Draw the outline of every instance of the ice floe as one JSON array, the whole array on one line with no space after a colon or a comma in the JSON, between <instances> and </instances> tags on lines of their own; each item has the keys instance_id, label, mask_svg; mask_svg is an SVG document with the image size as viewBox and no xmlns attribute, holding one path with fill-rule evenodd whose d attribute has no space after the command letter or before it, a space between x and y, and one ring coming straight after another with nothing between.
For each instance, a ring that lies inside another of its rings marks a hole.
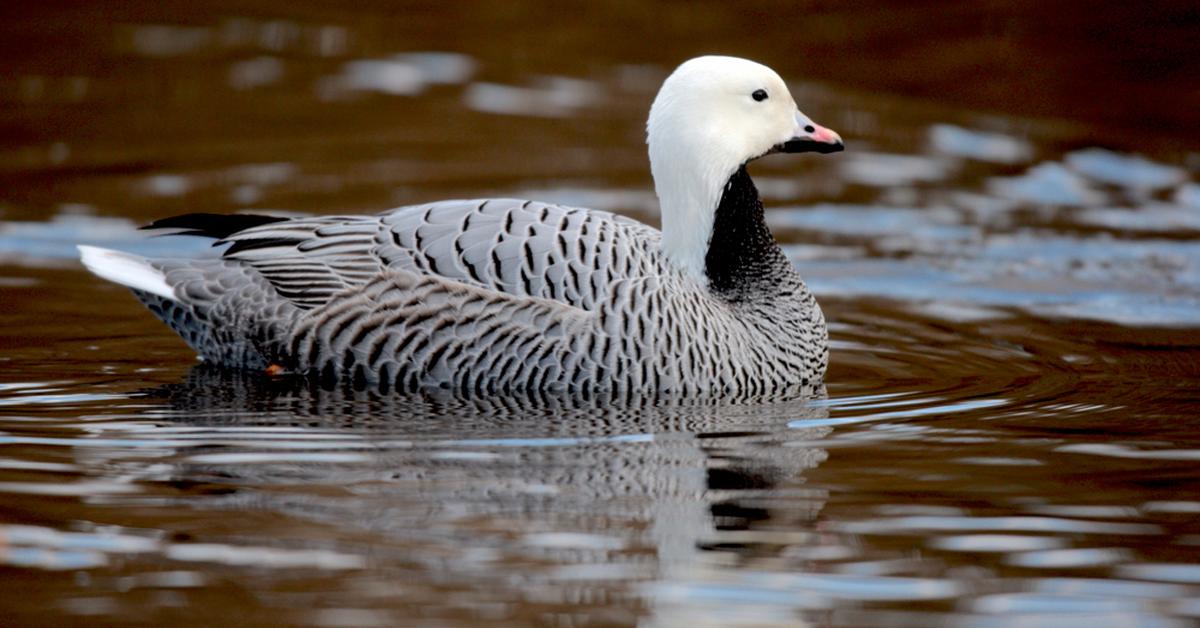
<instances>
[{"instance_id":1,"label":"ice floe","mask_svg":"<svg viewBox=\"0 0 1200 628\"><path fill-rule=\"evenodd\" d=\"M1011 177L995 177L988 180L987 184L990 191L994 194L1012 200L1036 204L1077 206L1094 205L1103 201L1104 196L1090 186L1078 175L1057 162L1044 162L1030 169L1024 174Z\"/></svg>"},{"instance_id":2,"label":"ice floe","mask_svg":"<svg viewBox=\"0 0 1200 628\"><path fill-rule=\"evenodd\" d=\"M1094 181L1135 190L1151 191L1168 188L1184 181L1187 174L1180 168L1159 164L1139 155L1126 155L1099 148L1090 148L1068 154L1065 158L1067 166L1073 170Z\"/></svg>"},{"instance_id":3,"label":"ice floe","mask_svg":"<svg viewBox=\"0 0 1200 628\"><path fill-rule=\"evenodd\" d=\"M930 127L929 134L930 144L935 151L944 154L981 161L1004 164L1015 164L1027 162L1031 159L1033 152L1031 144L1025 140L996 133L988 133L947 124L937 124Z\"/></svg>"}]
</instances>

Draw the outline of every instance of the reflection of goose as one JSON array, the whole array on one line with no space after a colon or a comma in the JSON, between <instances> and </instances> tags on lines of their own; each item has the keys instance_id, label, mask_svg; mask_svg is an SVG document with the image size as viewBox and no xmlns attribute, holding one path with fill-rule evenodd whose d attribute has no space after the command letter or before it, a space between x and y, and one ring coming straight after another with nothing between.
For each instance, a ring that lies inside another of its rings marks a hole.
<instances>
[{"instance_id":1,"label":"reflection of goose","mask_svg":"<svg viewBox=\"0 0 1200 628\"><path fill-rule=\"evenodd\" d=\"M404 389L438 386L477 391L546 389L741 392L776 391L822 379L828 355L825 321L814 299L765 226L762 203L746 170L747 162L772 152L841 151L841 138L800 113L781 77L763 65L730 57L701 57L682 64L664 83L652 107L647 127L650 159L662 213L663 232L612 214L510 199L441 202L400 208L377 216L301 218L191 214L151 224L232 244L219 260L149 260L118 252L81 246L83 262L96 274L127 286L202 355L227 366L303 372L331 379L349 377Z\"/></svg>"},{"instance_id":2,"label":"reflection of goose","mask_svg":"<svg viewBox=\"0 0 1200 628\"><path fill-rule=\"evenodd\" d=\"M277 514L330 527L338 538L368 540L366 548L392 580L471 588L470 599L527 600L580 605L572 611L586 615L586 608L635 604L639 583L685 583L704 567L708 547L730 548L747 540L737 536L757 519L774 514L759 510L765 498L779 488L789 492L791 508L782 516L799 526L822 506L819 494L806 501L793 498L805 472L825 460L825 451L808 443L825 436L828 428L788 429L788 422L822 417L827 408L800 400L748 403L653 396L599 399L546 395L463 397L444 391L388 395L342 388L318 390L286 381L243 377L200 364L183 383L149 391L148 398L166 398L170 409L156 413L158 424L137 436L176 439L185 432L195 447L177 450L171 482L212 483L237 490L188 496L200 509ZM327 451L346 458L306 461L306 453ZM271 444L260 440L256 425L271 433Z\"/></svg>"}]
</instances>

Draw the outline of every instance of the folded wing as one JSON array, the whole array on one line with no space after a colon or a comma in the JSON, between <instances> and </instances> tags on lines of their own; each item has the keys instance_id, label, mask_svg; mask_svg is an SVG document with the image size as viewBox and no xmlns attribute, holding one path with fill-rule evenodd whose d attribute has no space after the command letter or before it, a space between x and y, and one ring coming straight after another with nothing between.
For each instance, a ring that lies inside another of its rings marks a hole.
<instances>
[{"instance_id":1,"label":"folded wing","mask_svg":"<svg viewBox=\"0 0 1200 628\"><path fill-rule=\"evenodd\" d=\"M274 285L279 294L308 310L326 304L334 295L362 286L387 270L401 270L458 282L515 297L535 297L589 310L608 292L608 286L618 279L660 274L659 232L638 222L606 212L509 199L490 199L474 201L450 201L399 208L376 216L329 216L269 221L227 234L215 226L206 234L187 224L161 225L176 228L190 228L191 234L220 236L219 243L232 243L223 256L252 266Z\"/></svg>"}]
</instances>

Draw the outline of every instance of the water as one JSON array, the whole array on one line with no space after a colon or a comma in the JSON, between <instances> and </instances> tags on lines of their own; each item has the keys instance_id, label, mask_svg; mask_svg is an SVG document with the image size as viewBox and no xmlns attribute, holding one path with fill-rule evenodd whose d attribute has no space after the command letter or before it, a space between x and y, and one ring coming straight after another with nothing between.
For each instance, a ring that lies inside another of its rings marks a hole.
<instances>
[{"instance_id":1,"label":"water","mask_svg":"<svg viewBox=\"0 0 1200 628\"><path fill-rule=\"evenodd\" d=\"M1194 14L1184 3L1070 14L1055 4L967 5L934 17L875 6L811 9L802 21L768 20L721 6L612 7L582 18L525 2L459 9L196 8L171 16L150 5L29 11L5 26L0 161L0 574L2 623L291 623L305 625L1018 625L1190 625L1200 618L1200 361L1200 139L1195 132ZM205 251L203 243L140 236L136 225L173 213L251 208L336 213L451 197L522 196L610 209L654 221L641 129L650 98L673 62L713 48L758 58L780 69L807 113L849 139L846 154L769 158L752 166L775 231L821 300L831 324L833 359L825 387L802 399L471 398L316 390L208 370L123 290L86 275L74 260L74 244L86 242L152 254ZM650 38L629 26L657 19L674 25ZM919 15L923 36L902 35Z\"/></svg>"}]
</instances>

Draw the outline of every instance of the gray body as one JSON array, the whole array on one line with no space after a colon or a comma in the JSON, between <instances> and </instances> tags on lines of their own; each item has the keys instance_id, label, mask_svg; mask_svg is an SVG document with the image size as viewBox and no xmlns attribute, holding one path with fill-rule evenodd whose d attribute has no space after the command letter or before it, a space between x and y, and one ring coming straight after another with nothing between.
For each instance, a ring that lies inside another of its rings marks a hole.
<instances>
[{"instance_id":1,"label":"gray body","mask_svg":"<svg viewBox=\"0 0 1200 628\"><path fill-rule=\"evenodd\" d=\"M664 231L610 213L507 199L444 202L399 208L379 215L285 219L266 216L192 214L161 220L150 226L214 238L228 247L218 260L151 260L96 247L80 246L82 262L97 275L127 286L204 357L220 365L406 390L435 387L471 392L540 391L618 391L749 396L785 394L821 383L828 359L827 328L820 308L767 229L761 201L745 167L750 161L773 153L838 152L844 147L838 134L815 123L798 109L781 77L765 65L731 57L705 56L685 61L665 80L649 111L646 142Z\"/></svg>"},{"instance_id":2,"label":"gray body","mask_svg":"<svg viewBox=\"0 0 1200 628\"><path fill-rule=\"evenodd\" d=\"M658 230L611 213L508 199L488 199L402 207L379 215L299 218L243 229L223 238L232 245L220 260L149 260L175 292L173 300L135 289L139 297L206 359L234 368L263 369L275 365L294 373L398 389L437 387L480 392L531 390L626 390L695 393L776 393L820 382L828 360L826 325L821 310L799 276L771 241L767 244L768 262L746 290L713 291L707 281L676 269L662 254Z\"/></svg>"}]
</instances>

